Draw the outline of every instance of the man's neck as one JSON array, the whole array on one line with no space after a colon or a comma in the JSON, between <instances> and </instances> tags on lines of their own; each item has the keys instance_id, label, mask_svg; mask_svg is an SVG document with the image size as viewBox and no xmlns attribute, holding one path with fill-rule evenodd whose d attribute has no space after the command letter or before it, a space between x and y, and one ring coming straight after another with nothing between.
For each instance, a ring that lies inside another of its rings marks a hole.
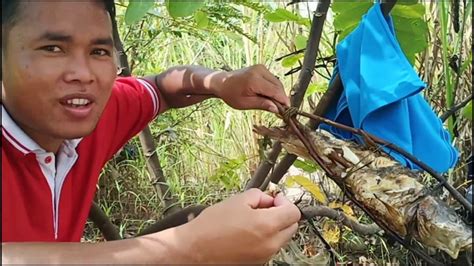
<instances>
[{"instance_id":1,"label":"man's neck","mask_svg":"<svg viewBox=\"0 0 474 266\"><path fill-rule=\"evenodd\" d=\"M64 141L63 139L57 139L41 134L37 134L33 132L27 127L17 123L20 128L34 141L42 148L46 151L49 152L53 152L51 153L57 154L61 145Z\"/></svg>"},{"instance_id":2,"label":"man's neck","mask_svg":"<svg viewBox=\"0 0 474 266\"><path fill-rule=\"evenodd\" d=\"M59 139L43 134L37 132L33 129L15 119L15 115L10 112L6 103L2 102L3 107L8 113L11 119L17 126L19 128L40 147L46 151L51 152L55 154L58 152L61 145L64 141L64 139Z\"/></svg>"}]
</instances>

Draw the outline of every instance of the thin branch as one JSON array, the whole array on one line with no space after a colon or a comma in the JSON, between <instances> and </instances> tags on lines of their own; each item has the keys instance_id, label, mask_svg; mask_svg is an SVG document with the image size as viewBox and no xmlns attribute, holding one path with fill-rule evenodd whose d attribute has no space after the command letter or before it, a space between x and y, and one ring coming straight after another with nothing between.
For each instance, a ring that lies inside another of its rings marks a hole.
<instances>
[{"instance_id":1,"label":"thin branch","mask_svg":"<svg viewBox=\"0 0 474 266\"><path fill-rule=\"evenodd\" d=\"M292 89L293 93L291 96L291 105L295 107L299 107L300 106L307 88L310 82L316 61L316 59L322 34L322 31L326 17L330 2L329 0L324 0L319 2L315 12L313 14L313 18L309 37L309 41L306 48L304 56L302 70L299 75L298 82L294 85Z\"/></svg>"},{"instance_id":2,"label":"thin branch","mask_svg":"<svg viewBox=\"0 0 474 266\"><path fill-rule=\"evenodd\" d=\"M269 172L273 167L282 149L282 145L279 141L275 141L270 152L269 152L267 157L260 165L250 180L245 187L245 191L251 188L256 188L260 187L263 182L264 182L265 178Z\"/></svg>"},{"instance_id":3,"label":"thin branch","mask_svg":"<svg viewBox=\"0 0 474 266\"><path fill-rule=\"evenodd\" d=\"M339 75L336 75L333 81L329 84L329 88L323 95L313 112L313 114L321 116L326 113L330 106L334 106L342 93L343 89L342 83ZM269 182L278 183L293 163L296 160L297 156L290 154L286 154L282 160L276 165L275 169L271 175L267 179L265 183L268 185ZM316 120L311 119L309 120L307 126L312 129L315 129L319 126L320 122Z\"/></svg>"},{"instance_id":4,"label":"thin branch","mask_svg":"<svg viewBox=\"0 0 474 266\"><path fill-rule=\"evenodd\" d=\"M103 235L106 240L108 241L119 240L123 238L120 236L118 228L113 224L107 216L102 210L96 202L93 202L91 208L89 212L89 218L97 227Z\"/></svg>"},{"instance_id":5,"label":"thin branch","mask_svg":"<svg viewBox=\"0 0 474 266\"><path fill-rule=\"evenodd\" d=\"M445 113L440 116L441 121L444 122L452 115L461 109L465 106L473 99L473 95L471 95L465 99L461 102L445 112Z\"/></svg>"},{"instance_id":6,"label":"thin branch","mask_svg":"<svg viewBox=\"0 0 474 266\"><path fill-rule=\"evenodd\" d=\"M319 45L323 26L329 6L330 0L323 0L318 3L317 10L313 15L309 38L305 52L304 57L302 70L299 75L297 83L292 87L291 104L294 107L299 107L302 101L307 88L311 79L316 60L317 53ZM270 170L274 166L268 162L274 162L276 161L281 150L281 143L276 142L273 146L268 158L261 164L245 188L247 189L255 187L260 187L264 182Z\"/></svg>"},{"instance_id":7,"label":"thin branch","mask_svg":"<svg viewBox=\"0 0 474 266\"><path fill-rule=\"evenodd\" d=\"M344 212L337 210L324 206L319 205L317 206L310 206L302 207L301 211L304 215L302 216L306 219L311 219L317 216L326 217L340 222L344 225L348 227L352 230L362 235L371 235L377 233L382 230L377 224L362 224L353 219L349 218Z\"/></svg>"},{"instance_id":8,"label":"thin branch","mask_svg":"<svg viewBox=\"0 0 474 266\"><path fill-rule=\"evenodd\" d=\"M167 216L153 224L150 225L139 232L136 236L141 236L165 230L169 228L176 227L184 224L190 221L199 215L207 206L201 205L195 205L197 206L192 206L185 208Z\"/></svg>"},{"instance_id":9,"label":"thin branch","mask_svg":"<svg viewBox=\"0 0 474 266\"><path fill-rule=\"evenodd\" d=\"M304 49L297 50L295 51L282 56L275 59L276 62L281 61L283 59L292 55L298 54L304 52L306 48L302 48Z\"/></svg>"}]
</instances>

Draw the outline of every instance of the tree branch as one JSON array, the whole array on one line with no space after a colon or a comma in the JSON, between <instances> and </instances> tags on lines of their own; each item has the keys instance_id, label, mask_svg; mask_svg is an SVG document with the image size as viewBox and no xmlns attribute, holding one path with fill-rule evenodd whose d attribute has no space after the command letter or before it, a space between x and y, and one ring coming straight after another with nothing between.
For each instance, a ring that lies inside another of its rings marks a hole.
<instances>
[{"instance_id":1,"label":"tree branch","mask_svg":"<svg viewBox=\"0 0 474 266\"><path fill-rule=\"evenodd\" d=\"M113 224L107 216L101 209L96 202L93 202L89 213L89 218L97 227L103 235L106 240L108 241L119 240L123 238L120 236L118 228Z\"/></svg>"},{"instance_id":2,"label":"tree branch","mask_svg":"<svg viewBox=\"0 0 474 266\"><path fill-rule=\"evenodd\" d=\"M324 206L319 205L317 206L310 206L302 207L301 210L305 219L311 219L317 216L326 217L339 222L348 227L352 230L362 235L371 235L376 233L382 230L376 223L370 224L362 224L353 219L349 218L346 214L341 211L337 210Z\"/></svg>"},{"instance_id":3,"label":"tree branch","mask_svg":"<svg viewBox=\"0 0 474 266\"><path fill-rule=\"evenodd\" d=\"M174 227L182 225L190 221L199 215L207 206L201 205L197 205L195 206L191 206L183 209L171 214L151 225L150 225L138 233L136 236L140 236L158 232Z\"/></svg>"},{"instance_id":4,"label":"tree branch","mask_svg":"<svg viewBox=\"0 0 474 266\"><path fill-rule=\"evenodd\" d=\"M448 110L443 114L440 116L440 120L443 122L444 122L452 115L461 109L465 106L473 99L473 95L471 95L458 104L454 106Z\"/></svg>"},{"instance_id":5,"label":"tree branch","mask_svg":"<svg viewBox=\"0 0 474 266\"><path fill-rule=\"evenodd\" d=\"M299 107L302 101L307 88L311 79L315 64L323 27L330 2L329 0L323 0L318 3L317 9L314 13L307 45L304 56L302 70L299 75L297 83L293 86L290 101L291 99L291 106L295 107ZM252 188L260 187L264 182L269 172L273 166L271 162L275 163L281 151L281 144L277 142L273 145L272 149L267 158L259 167L245 188L246 190Z\"/></svg>"},{"instance_id":6,"label":"tree branch","mask_svg":"<svg viewBox=\"0 0 474 266\"><path fill-rule=\"evenodd\" d=\"M337 102L343 90L342 82L338 74L330 84L328 89L321 98L313 112L314 115L322 116L326 113L330 106L337 104ZM294 162L298 156L291 154L286 154L282 160L278 163L273 172L267 179L264 183L265 187L263 188L264 190L270 181L276 184L278 183ZM316 120L310 119L307 124L308 127L314 130L319 126L320 122Z\"/></svg>"}]
</instances>

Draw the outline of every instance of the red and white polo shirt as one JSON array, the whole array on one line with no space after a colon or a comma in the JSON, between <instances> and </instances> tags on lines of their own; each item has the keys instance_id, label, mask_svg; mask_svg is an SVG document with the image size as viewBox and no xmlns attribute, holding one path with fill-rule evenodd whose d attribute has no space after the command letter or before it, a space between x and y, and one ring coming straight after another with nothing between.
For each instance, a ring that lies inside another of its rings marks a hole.
<instances>
[{"instance_id":1,"label":"red and white polo shirt","mask_svg":"<svg viewBox=\"0 0 474 266\"><path fill-rule=\"evenodd\" d=\"M160 106L158 91L150 84L144 80L132 78L120 78L116 81L109 100L95 130L89 135L80 139L65 140L57 154L46 152L19 128L2 105L2 242L71 241L80 241L94 195L99 175L106 162L131 138L140 132L158 113Z\"/></svg>"}]
</instances>

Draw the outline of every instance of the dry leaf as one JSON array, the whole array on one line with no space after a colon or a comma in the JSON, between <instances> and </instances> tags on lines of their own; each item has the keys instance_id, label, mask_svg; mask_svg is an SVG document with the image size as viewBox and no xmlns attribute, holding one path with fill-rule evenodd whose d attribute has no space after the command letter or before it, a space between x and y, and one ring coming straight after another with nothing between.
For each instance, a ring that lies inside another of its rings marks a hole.
<instances>
[{"instance_id":1,"label":"dry leaf","mask_svg":"<svg viewBox=\"0 0 474 266\"><path fill-rule=\"evenodd\" d=\"M334 202L330 202L328 206L329 207L333 209L341 209L343 212L345 214L350 218L354 220L358 220L357 219L355 216L354 212L350 206L346 204L342 204L341 202L333 201Z\"/></svg>"},{"instance_id":2,"label":"dry leaf","mask_svg":"<svg viewBox=\"0 0 474 266\"><path fill-rule=\"evenodd\" d=\"M325 221L322 228L322 235L326 241L330 244L335 244L339 242L340 236L340 230L338 226L332 221Z\"/></svg>"},{"instance_id":3,"label":"dry leaf","mask_svg":"<svg viewBox=\"0 0 474 266\"><path fill-rule=\"evenodd\" d=\"M290 185L294 185L295 183L301 186L311 193L316 200L323 204L327 204L327 200L325 195L323 191L321 190L320 186L314 183L308 178L304 176L300 175L297 175L288 177L284 184L290 187Z\"/></svg>"}]
</instances>

